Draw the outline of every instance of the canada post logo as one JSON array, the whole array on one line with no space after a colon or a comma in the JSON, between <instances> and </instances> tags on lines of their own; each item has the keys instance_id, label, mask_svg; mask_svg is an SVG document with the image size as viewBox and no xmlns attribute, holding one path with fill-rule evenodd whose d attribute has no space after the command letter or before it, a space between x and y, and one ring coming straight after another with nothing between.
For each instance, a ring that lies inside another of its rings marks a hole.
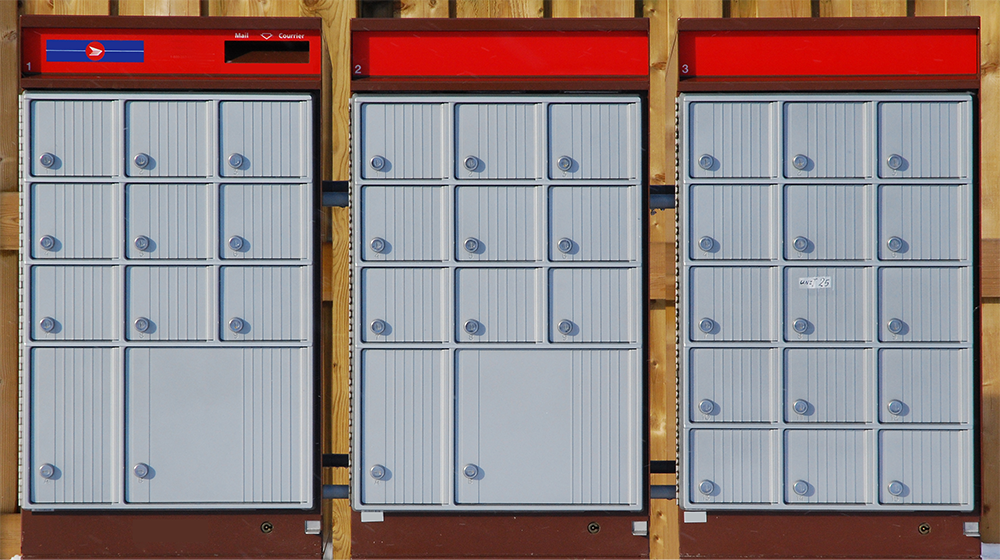
<instances>
[{"instance_id":1,"label":"canada post logo","mask_svg":"<svg viewBox=\"0 0 1000 560\"><path fill-rule=\"evenodd\" d=\"M46 40L46 62L82 62L137 63L144 63L144 41L138 40L112 40L100 41L78 40Z\"/></svg>"}]
</instances>

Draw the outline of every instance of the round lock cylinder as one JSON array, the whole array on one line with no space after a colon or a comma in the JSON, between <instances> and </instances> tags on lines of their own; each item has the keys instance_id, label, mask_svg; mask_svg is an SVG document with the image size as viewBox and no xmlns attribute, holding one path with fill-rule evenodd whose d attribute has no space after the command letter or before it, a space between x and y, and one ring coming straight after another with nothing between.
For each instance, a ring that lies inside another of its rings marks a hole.
<instances>
[{"instance_id":1,"label":"round lock cylinder","mask_svg":"<svg viewBox=\"0 0 1000 560\"><path fill-rule=\"evenodd\" d=\"M567 254L571 252L573 248L573 241L568 238L563 238L558 241L557 246L558 250L563 253Z\"/></svg>"},{"instance_id":2,"label":"round lock cylinder","mask_svg":"<svg viewBox=\"0 0 1000 560\"><path fill-rule=\"evenodd\" d=\"M711 495L715 490L715 486L713 482L708 480L704 480L699 483L698 488L701 493L705 495Z\"/></svg>"},{"instance_id":3,"label":"round lock cylinder","mask_svg":"<svg viewBox=\"0 0 1000 560\"><path fill-rule=\"evenodd\" d=\"M464 243L464 247L467 252L471 253L475 253L479 250L480 244L478 240L474 238L470 237L470 238L466 239Z\"/></svg>"},{"instance_id":4,"label":"round lock cylinder","mask_svg":"<svg viewBox=\"0 0 1000 560\"><path fill-rule=\"evenodd\" d=\"M381 334L385 332L387 328L387 324L383 320L379 319L374 319L370 325L370 329L376 334Z\"/></svg>"},{"instance_id":5,"label":"round lock cylinder","mask_svg":"<svg viewBox=\"0 0 1000 560\"><path fill-rule=\"evenodd\" d=\"M55 476L56 470L53 464L45 463L39 466L39 475L43 478L47 479L51 479Z\"/></svg>"},{"instance_id":6,"label":"round lock cylinder","mask_svg":"<svg viewBox=\"0 0 1000 560\"><path fill-rule=\"evenodd\" d=\"M901 415L903 411L904 407L902 402L894 399L887 404L887 408L890 414L897 416Z\"/></svg>"},{"instance_id":7,"label":"round lock cylinder","mask_svg":"<svg viewBox=\"0 0 1000 560\"><path fill-rule=\"evenodd\" d=\"M797 399L799 400L794 401L792 407L793 411L799 415L803 415L807 413L809 409L809 405L808 402L802 399Z\"/></svg>"},{"instance_id":8,"label":"round lock cylinder","mask_svg":"<svg viewBox=\"0 0 1000 560\"><path fill-rule=\"evenodd\" d=\"M386 249L387 243L384 239L379 237L375 237L370 241L370 245L371 249L377 253L383 253Z\"/></svg>"},{"instance_id":9,"label":"round lock cylinder","mask_svg":"<svg viewBox=\"0 0 1000 560\"><path fill-rule=\"evenodd\" d=\"M143 479L147 478L150 472L150 469L148 465L144 463L137 463L133 468L133 472L138 478Z\"/></svg>"},{"instance_id":10,"label":"round lock cylinder","mask_svg":"<svg viewBox=\"0 0 1000 560\"><path fill-rule=\"evenodd\" d=\"M704 399L699 402L698 410L704 414L712 414L715 410L715 403L708 399Z\"/></svg>"},{"instance_id":11,"label":"round lock cylinder","mask_svg":"<svg viewBox=\"0 0 1000 560\"><path fill-rule=\"evenodd\" d=\"M715 159L711 155L705 154L699 157L698 162L698 166L705 170L711 170L715 163Z\"/></svg>"},{"instance_id":12,"label":"round lock cylinder","mask_svg":"<svg viewBox=\"0 0 1000 560\"><path fill-rule=\"evenodd\" d=\"M135 320L134 325L137 331L144 333L148 332L151 326L151 322L146 317L140 317Z\"/></svg>"},{"instance_id":13,"label":"round lock cylinder","mask_svg":"<svg viewBox=\"0 0 1000 560\"><path fill-rule=\"evenodd\" d=\"M698 244L699 248L706 252L712 250L715 246L715 242L713 238L708 236L704 236L699 239Z\"/></svg>"},{"instance_id":14,"label":"round lock cylinder","mask_svg":"<svg viewBox=\"0 0 1000 560\"><path fill-rule=\"evenodd\" d=\"M56 326L56 323L54 319L50 317L45 317L40 320L39 325L41 329L45 332L50 333L54 331Z\"/></svg>"},{"instance_id":15,"label":"round lock cylinder","mask_svg":"<svg viewBox=\"0 0 1000 560\"><path fill-rule=\"evenodd\" d=\"M369 163L372 168L377 171L380 171L384 169L387 163L384 157L376 155L370 159Z\"/></svg>"},{"instance_id":16,"label":"round lock cylinder","mask_svg":"<svg viewBox=\"0 0 1000 560\"><path fill-rule=\"evenodd\" d=\"M149 248L151 244L151 240L147 237L143 235L137 236L134 241L134 246L140 251L145 251Z\"/></svg>"},{"instance_id":17,"label":"round lock cylinder","mask_svg":"<svg viewBox=\"0 0 1000 560\"><path fill-rule=\"evenodd\" d=\"M707 333L711 333L715 328L716 324L712 319L708 318L702 318L699 323L699 328L702 332Z\"/></svg>"},{"instance_id":18,"label":"round lock cylinder","mask_svg":"<svg viewBox=\"0 0 1000 560\"><path fill-rule=\"evenodd\" d=\"M245 242L243 238L237 235L238 236L233 236L229 239L228 244L231 249L235 251L239 251L243 249Z\"/></svg>"},{"instance_id":19,"label":"round lock cylinder","mask_svg":"<svg viewBox=\"0 0 1000 560\"><path fill-rule=\"evenodd\" d=\"M558 323L557 328L560 333L564 335L568 335L572 333L573 329L573 323L568 320L562 320Z\"/></svg>"},{"instance_id":20,"label":"round lock cylinder","mask_svg":"<svg viewBox=\"0 0 1000 560\"><path fill-rule=\"evenodd\" d=\"M469 171L476 171L479 166L479 159L474 156L467 156L464 161L464 167Z\"/></svg>"},{"instance_id":21,"label":"round lock cylinder","mask_svg":"<svg viewBox=\"0 0 1000 560\"><path fill-rule=\"evenodd\" d=\"M465 332L469 334L475 334L479 332L480 328L480 323L474 319L470 319L465 322L464 327Z\"/></svg>"},{"instance_id":22,"label":"round lock cylinder","mask_svg":"<svg viewBox=\"0 0 1000 560\"><path fill-rule=\"evenodd\" d=\"M54 155L46 152L42 154L39 158L39 163L45 168L51 168L55 163L56 159Z\"/></svg>"},{"instance_id":23,"label":"round lock cylinder","mask_svg":"<svg viewBox=\"0 0 1000 560\"><path fill-rule=\"evenodd\" d=\"M137 167L144 169L149 165L150 159L148 155L143 153L139 153L132 159Z\"/></svg>"},{"instance_id":24,"label":"round lock cylinder","mask_svg":"<svg viewBox=\"0 0 1000 560\"><path fill-rule=\"evenodd\" d=\"M899 334L903 329L903 322L897 318L893 318L888 321L887 325L887 329L893 334Z\"/></svg>"},{"instance_id":25,"label":"round lock cylinder","mask_svg":"<svg viewBox=\"0 0 1000 560\"><path fill-rule=\"evenodd\" d=\"M39 242L42 248L48 251L53 250L56 244L56 240L53 236L49 235L45 235L40 238Z\"/></svg>"},{"instance_id":26,"label":"round lock cylinder","mask_svg":"<svg viewBox=\"0 0 1000 560\"><path fill-rule=\"evenodd\" d=\"M888 484L887 489L890 494L894 496L899 496L903 493L904 489L904 485L898 481L892 481Z\"/></svg>"},{"instance_id":27,"label":"round lock cylinder","mask_svg":"<svg viewBox=\"0 0 1000 560\"><path fill-rule=\"evenodd\" d=\"M244 321L242 319L233 317L229 322L229 327L231 331L235 333L240 333L244 331L245 325Z\"/></svg>"},{"instance_id":28,"label":"round lock cylinder","mask_svg":"<svg viewBox=\"0 0 1000 560\"><path fill-rule=\"evenodd\" d=\"M561 156L557 161L557 165L559 169L565 172L569 171L572 167L573 161L570 157L566 156Z\"/></svg>"},{"instance_id":29,"label":"round lock cylinder","mask_svg":"<svg viewBox=\"0 0 1000 560\"><path fill-rule=\"evenodd\" d=\"M794 331L800 334L804 334L808 329L809 325L808 321L802 318L798 318L793 322L792 327Z\"/></svg>"},{"instance_id":30,"label":"round lock cylinder","mask_svg":"<svg viewBox=\"0 0 1000 560\"><path fill-rule=\"evenodd\" d=\"M467 464L463 469L463 475L469 479L474 479L478 476L479 472L478 467L472 464Z\"/></svg>"},{"instance_id":31,"label":"round lock cylinder","mask_svg":"<svg viewBox=\"0 0 1000 560\"><path fill-rule=\"evenodd\" d=\"M894 170L898 170L902 167L903 163L903 159L900 155L896 154L891 154L887 159L887 165L890 169Z\"/></svg>"},{"instance_id":32,"label":"round lock cylinder","mask_svg":"<svg viewBox=\"0 0 1000 560\"><path fill-rule=\"evenodd\" d=\"M230 166L235 169L240 169L244 163L244 159L242 155L237 153L234 153L229 156L227 161Z\"/></svg>"},{"instance_id":33,"label":"round lock cylinder","mask_svg":"<svg viewBox=\"0 0 1000 560\"><path fill-rule=\"evenodd\" d=\"M792 489L794 493L801 496L805 496L809 490L809 484L802 480L798 480L792 485Z\"/></svg>"},{"instance_id":34,"label":"round lock cylinder","mask_svg":"<svg viewBox=\"0 0 1000 560\"><path fill-rule=\"evenodd\" d=\"M377 480L381 480L385 477L386 473L385 467L379 464L375 464L377 465L372 466L370 470L370 474L373 478Z\"/></svg>"},{"instance_id":35,"label":"round lock cylinder","mask_svg":"<svg viewBox=\"0 0 1000 560\"><path fill-rule=\"evenodd\" d=\"M792 162L793 167L798 170L803 170L808 166L809 160L804 154L799 154L793 157Z\"/></svg>"},{"instance_id":36,"label":"round lock cylinder","mask_svg":"<svg viewBox=\"0 0 1000 560\"><path fill-rule=\"evenodd\" d=\"M809 246L809 242L807 238L800 236L796 236L793 241L793 247L796 251L801 252L805 252Z\"/></svg>"},{"instance_id":37,"label":"round lock cylinder","mask_svg":"<svg viewBox=\"0 0 1000 560\"><path fill-rule=\"evenodd\" d=\"M892 252L898 253L902 250L903 246L903 241L900 237L892 236L887 241L887 248Z\"/></svg>"}]
</instances>

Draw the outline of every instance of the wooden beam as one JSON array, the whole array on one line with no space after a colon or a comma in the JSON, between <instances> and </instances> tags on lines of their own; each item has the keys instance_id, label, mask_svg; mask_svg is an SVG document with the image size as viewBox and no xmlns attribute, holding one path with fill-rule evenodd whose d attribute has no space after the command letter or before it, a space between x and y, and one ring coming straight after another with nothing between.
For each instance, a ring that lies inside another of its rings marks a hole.
<instances>
[{"instance_id":1,"label":"wooden beam","mask_svg":"<svg viewBox=\"0 0 1000 560\"><path fill-rule=\"evenodd\" d=\"M819 0L819 11L821 17L905 17L907 13L907 0Z\"/></svg>"},{"instance_id":2,"label":"wooden beam","mask_svg":"<svg viewBox=\"0 0 1000 560\"><path fill-rule=\"evenodd\" d=\"M555 0L551 5L551 17L636 17L636 5L634 0Z\"/></svg>"},{"instance_id":3,"label":"wooden beam","mask_svg":"<svg viewBox=\"0 0 1000 560\"><path fill-rule=\"evenodd\" d=\"M173 16L200 16L200 0L118 0L118 15Z\"/></svg>"},{"instance_id":4,"label":"wooden beam","mask_svg":"<svg viewBox=\"0 0 1000 560\"><path fill-rule=\"evenodd\" d=\"M21 523L20 514L5 513L0 515L0 558L7 559L20 555L21 549Z\"/></svg>"},{"instance_id":5,"label":"wooden beam","mask_svg":"<svg viewBox=\"0 0 1000 560\"><path fill-rule=\"evenodd\" d=\"M401 0L399 6L399 13L400 17L409 18L428 18L432 17L443 18L449 17L449 4L448 0Z\"/></svg>"},{"instance_id":6,"label":"wooden beam","mask_svg":"<svg viewBox=\"0 0 1000 560\"><path fill-rule=\"evenodd\" d=\"M648 264L649 282L649 300L663 300L672 303L675 299L675 212L671 210L660 210L651 215L649 225L649 260Z\"/></svg>"},{"instance_id":7,"label":"wooden beam","mask_svg":"<svg viewBox=\"0 0 1000 560\"><path fill-rule=\"evenodd\" d=\"M301 15L302 6L299 0L208 0L208 15L215 16L260 17L293 17Z\"/></svg>"},{"instance_id":8,"label":"wooden beam","mask_svg":"<svg viewBox=\"0 0 1000 560\"><path fill-rule=\"evenodd\" d=\"M18 289L19 281L17 253L0 254L0 515L17 512L18 482L18 392L19 382L18 353L19 343L18 320ZM17 32L18 2L0 0L0 190L5 198L0 199L0 206L11 196L17 198L19 149ZM4 515L0 520L1 530L0 557L11 558L8 554L7 522L12 518ZM1 223L0 235L7 233ZM16 554L20 549L18 536Z\"/></svg>"},{"instance_id":9,"label":"wooden beam","mask_svg":"<svg viewBox=\"0 0 1000 560\"><path fill-rule=\"evenodd\" d=\"M457 17L462 18L525 18L542 17L544 13L544 0L455 0L455 12Z\"/></svg>"}]
</instances>

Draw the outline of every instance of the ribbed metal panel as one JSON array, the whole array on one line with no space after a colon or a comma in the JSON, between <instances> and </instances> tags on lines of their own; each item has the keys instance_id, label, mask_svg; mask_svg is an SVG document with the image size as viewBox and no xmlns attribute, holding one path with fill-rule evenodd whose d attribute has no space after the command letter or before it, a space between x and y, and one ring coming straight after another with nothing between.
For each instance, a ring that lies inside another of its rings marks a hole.
<instances>
[{"instance_id":1,"label":"ribbed metal panel","mask_svg":"<svg viewBox=\"0 0 1000 560\"><path fill-rule=\"evenodd\" d=\"M457 227L455 243L456 259L463 261L539 261L538 232L541 205L538 187L481 186L477 187L459 187L455 189L455 201L457 220ZM473 250L469 250L468 239L474 240Z\"/></svg>"},{"instance_id":2,"label":"ribbed metal panel","mask_svg":"<svg viewBox=\"0 0 1000 560\"><path fill-rule=\"evenodd\" d=\"M881 430L880 437L879 499L881 503L889 505L928 504L969 504L971 499L969 495L972 457L971 434L967 431L939 431ZM902 491L898 496L889 493L889 484L894 481L902 483Z\"/></svg>"},{"instance_id":3,"label":"ribbed metal panel","mask_svg":"<svg viewBox=\"0 0 1000 560\"><path fill-rule=\"evenodd\" d=\"M219 104L221 147L219 165L220 175L227 177L297 177L307 175L312 143L309 104L304 101L224 101ZM230 163L233 153L241 156L240 166L235 167Z\"/></svg>"},{"instance_id":4,"label":"ribbed metal panel","mask_svg":"<svg viewBox=\"0 0 1000 560\"><path fill-rule=\"evenodd\" d=\"M792 342L827 341L869 341L873 337L870 331L872 298L871 269L830 267L806 268L790 267L785 269L785 311L784 332L785 340ZM796 323L801 318L807 322L804 332L795 331ZM816 278L829 279L828 287L815 287L824 285L825 280L815 281ZM803 285L804 281L813 283L813 288Z\"/></svg>"},{"instance_id":5,"label":"ribbed metal panel","mask_svg":"<svg viewBox=\"0 0 1000 560\"><path fill-rule=\"evenodd\" d=\"M957 374L970 368L970 351L965 349L885 349L880 352L879 403L880 421L888 423L969 423L971 418L971 412L968 408L971 391L968 378ZM899 401L902 406L898 414L892 414L889 403L894 400Z\"/></svg>"},{"instance_id":6,"label":"ribbed metal panel","mask_svg":"<svg viewBox=\"0 0 1000 560\"><path fill-rule=\"evenodd\" d=\"M116 174L118 167L116 163L120 124L115 103L111 101L55 100L31 101L31 129L29 138L31 174L35 176L89 176L108 177ZM55 159L50 167L43 166L40 160L43 154L51 154Z\"/></svg>"},{"instance_id":7,"label":"ribbed metal panel","mask_svg":"<svg viewBox=\"0 0 1000 560\"><path fill-rule=\"evenodd\" d=\"M879 257L884 260L956 260L968 258L970 217L964 203L968 197L965 185L942 186L922 185L882 185L879 190ZM888 242L894 236L903 241L899 251L890 250Z\"/></svg>"},{"instance_id":8,"label":"ribbed metal panel","mask_svg":"<svg viewBox=\"0 0 1000 560\"><path fill-rule=\"evenodd\" d=\"M443 342L449 329L445 325L445 283L447 279L445 269L413 268L398 269L370 268L361 271L362 293L360 335L365 342ZM378 319L385 323L385 330L379 334L372 330L372 323Z\"/></svg>"},{"instance_id":9,"label":"ribbed metal panel","mask_svg":"<svg viewBox=\"0 0 1000 560\"><path fill-rule=\"evenodd\" d=\"M634 280L635 269L577 269L559 268L550 270L550 315L548 335L551 342L637 342L637 333L632 329L637 322L633 319L634 307L629 304L639 296L634 293L637 284ZM569 321L571 330L564 334L560 329L561 321Z\"/></svg>"},{"instance_id":10,"label":"ribbed metal panel","mask_svg":"<svg viewBox=\"0 0 1000 560\"><path fill-rule=\"evenodd\" d=\"M31 340L115 340L118 336L120 320L119 302L119 285L116 269L112 267L74 266L32 266L30 270L31 284ZM40 323L45 317L53 318L55 326L50 333L42 330Z\"/></svg>"},{"instance_id":11,"label":"ribbed metal panel","mask_svg":"<svg viewBox=\"0 0 1000 560\"><path fill-rule=\"evenodd\" d=\"M538 126L544 126L539 104L511 104L505 103L471 104L463 103L455 105L455 130L457 151L455 155L454 171L458 179L533 179L539 177ZM471 170L465 166L468 157L476 158L476 166Z\"/></svg>"},{"instance_id":12,"label":"ribbed metal panel","mask_svg":"<svg viewBox=\"0 0 1000 560\"><path fill-rule=\"evenodd\" d=\"M774 232L781 227L775 223L770 185L697 185L690 188L690 222L689 253L692 259L766 260L773 258L774 249L772 239Z\"/></svg>"},{"instance_id":13,"label":"ribbed metal panel","mask_svg":"<svg viewBox=\"0 0 1000 560\"><path fill-rule=\"evenodd\" d=\"M778 432L774 430L708 430L699 429L690 431L690 445L692 454L691 477L687 482L688 491L693 503L772 503L776 501L772 473L781 466L774 464L773 450ZM707 481L704 490L700 486Z\"/></svg>"},{"instance_id":14,"label":"ribbed metal panel","mask_svg":"<svg viewBox=\"0 0 1000 560\"><path fill-rule=\"evenodd\" d=\"M31 187L31 247L32 257L37 259L64 258L82 258L95 259L112 258L118 255L118 248L120 205L117 186L109 184L53 184L33 183ZM41 241L46 235L55 239L51 249L44 248Z\"/></svg>"},{"instance_id":15,"label":"ribbed metal panel","mask_svg":"<svg viewBox=\"0 0 1000 560\"><path fill-rule=\"evenodd\" d=\"M222 224L222 236L219 251L223 258L280 259L303 259L309 256L309 232L310 222L306 217L309 206L310 189L308 185L221 185L220 197ZM239 236L242 245L237 249L233 249L233 236Z\"/></svg>"},{"instance_id":16,"label":"ribbed metal panel","mask_svg":"<svg viewBox=\"0 0 1000 560\"><path fill-rule=\"evenodd\" d=\"M971 134L963 123L968 122L969 103L931 101L933 102L879 102L879 176L886 178L926 177L931 178L964 178L969 174L965 161L970 158L966 150L967 141L964 137ZM891 169L888 163L890 155L898 155L903 158L902 165L896 170Z\"/></svg>"},{"instance_id":17,"label":"ribbed metal panel","mask_svg":"<svg viewBox=\"0 0 1000 560\"><path fill-rule=\"evenodd\" d=\"M363 178L370 179L428 179L446 177L445 155L448 150L445 145L445 105L426 103L365 103L360 108L362 129L360 173ZM379 170L372 166L372 158L382 157L383 168Z\"/></svg>"},{"instance_id":18,"label":"ribbed metal panel","mask_svg":"<svg viewBox=\"0 0 1000 560\"><path fill-rule=\"evenodd\" d=\"M133 177L205 177L208 173L209 146L212 136L207 121L208 102L203 101L131 101L126 103L126 174ZM138 166L135 158L141 154L147 156L147 165Z\"/></svg>"},{"instance_id":19,"label":"ribbed metal panel","mask_svg":"<svg viewBox=\"0 0 1000 560\"><path fill-rule=\"evenodd\" d=\"M116 401L115 372L118 368L113 350L93 348L34 348L30 354L31 366L30 389L33 396L30 403L32 434L30 444L31 500L35 503L109 503L117 498L118 492L114 486L113 477L119 467L116 463L116 420L118 405ZM40 476L40 468L44 463L54 466L54 475L50 480Z\"/></svg>"},{"instance_id":20,"label":"ribbed metal panel","mask_svg":"<svg viewBox=\"0 0 1000 560\"><path fill-rule=\"evenodd\" d=\"M690 104L690 143L689 172L691 177L731 177L764 178L773 176L771 167L773 143L771 123L771 107L769 103L735 102L700 102ZM698 164L703 155L711 156L711 165L706 169Z\"/></svg>"},{"instance_id":21,"label":"ribbed metal panel","mask_svg":"<svg viewBox=\"0 0 1000 560\"><path fill-rule=\"evenodd\" d=\"M873 501L868 474L871 430L786 430L785 437L784 501L789 504L865 504Z\"/></svg>"},{"instance_id":22,"label":"ribbed metal panel","mask_svg":"<svg viewBox=\"0 0 1000 560\"><path fill-rule=\"evenodd\" d=\"M221 298L222 306L219 326L223 340L232 341L305 340L312 329L309 311L301 304L304 294L309 294L311 270L307 267L245 267L221 267ZM241 332L234 332L231 324L232 318L238 318L244 323Z\"/></svg>"},{"instance_id":23,"label":"ribbed metal panel","mask_svg":"<svg viewBox=\"0 0 1000 560\"><path fill-rule=\"evenodd\" d=\"M694 422L772 422L777 420L777 407L772 398L774 386L776 382L775 375L780 370L774 362L774 351L767 349L698 348L690 351L689 367L690 391L684 398L690 398L690 420Z\"/></svg>"},{"instance_id":24,"label":"ribbed metal panel","mask_svg":"<svg viewBox=\"0 0 1000 560\"><path fill-rule=\"evenodd\" d=\"M208 283L209 269L202 267L128 267L126 272L127 298L126 332L128 340L208 340L212 332L210 323L211 311L209 304L212 298ZM135 322L141 318L147 319L148 327L147 331L140 331Z\"/></svg>"},{"instance_id":25,"label":"ribbed metal panel","mask_svg":"<svg viewBox=\"0 0 1000 560\"><path fill-rule=\"evenodd\" d=\"M871 258L872 234L870 224L871 213L867 187L854 185L790 185L785 187L784 206L784 253L786 259L831 260L862 260ZM805 247L801 252L794 242L800 237L805 238Z\"/></svg>"},{"instance_id":26,"label":"ribbed metal panel","mask_svg":"<svg viewBox=\"0 0 1000 560\"><path fill-rule=\"evenodd\" d=\"M633 154L629 152L634 146L630 140L639 128L634 104L589 104L553 104L549 106L549 176L553 179L634 179L636 171L632 168ZM559 159L567 156L573 161L567 171L559 167Z\"/></svg>"},{"instance_id":27,"label":"ribbed metal panel","mask_svg":"<svg viewBox=\"0 0 1000 560\"><path fill-rule=\"evenodd\" d=\"M806 422L810 423L847 422L859 423L871 421L871 402L872 350L860 349L811 348L807 349L790 349L785 351L784 368L785 383L784 400L784 420L791 423ZM800 413L795 407L796 401L805 401L805 411Z\"/></svg>"},{"instance_id":28,"label":"ribbed metal panel","mask_svg":"<svg viewBox=\"0 0 1000 560\"><path fill-rule=\"evenodd\" d=\"M884 268L879 271L880 339L885 342L907 342L911 341L928 342L965 342L969 340L970 317L971 309L963 303L971 300L968 268ZM893 334L889 329L889 322L894 318L902 321L902 331Z\"/></svg>"},{"instance_id":29,"label":"ribbed metal panel","mask_svg":"<svg viewBox=\"0 0 1000 560\"><path fill-rule=\"evenodd\" d=\"M633 233L636 229L633 222L637 220L633 197L637 194L634 188L626 187L551 187L549 191L550 234L548 244L549 258L553 261L635 261ZM572 242L569 251L564 252L558 245L564 238Z\"/></svg>"},{"instance_id":30,"label":"ribbed metal panel","mask_svg":"<svg viewBox=\"0 0 1000 560\"><path fill-rule=\"evenodd\" d=\"M869 127L866 122L866 104L859 102L848 103L840 102L825 102L821 103L784 103L784 174L790 178L857 178L869 176L868 167L870 159L867 148ZM807 158L803 169L796 168L793 163L799 154Z\"/></svg>"},{"instance_id":31,"label":"ribbed metal panel","mask_svg":"<svg viewBox=\"0 0 1000 560\"><path fill-rule=\"evenodd\" d=\"M205 259L210 256L211 246L215 238L214 231L211 236L208 209L212 205L209 185L151 184L128 184L126 188L126 253L129 259ZM145 250L139 250L135 240L140 236L145 236L150 241Z\"/></svg>"},{"instance_id":32,"label":"ribbed metal panel","mask_svg":"<svg viewBox=\"0 0 1000 560\"><path fill-rule=\"evenodd\" d=\"M362 369L360 376L362 411L360 432L364 442L361 460L362 464L361 501L366 504L439 504L445 502L450 476L444 472L447 455L444 416L446 403L453 399L447 392L446 365L447 352L440 350L364 350L361 357ZM384 475L379 478L372 476L372 469L377 466L384 468Z\"/></svg>"},{"instance_id":33,"label":"ribbed metal panel","mask_svg":"<svg viewBox=\"0 0 1000 560\"><path fill-rule=\"evenodd\" d=\"M631 372L638 358L636 350L518 351L491 350L458 352L456 359L457 407L456 502L472 504L636 504L640 480L634 478L636 454L632 442L633 419L641 406L638 397L638 381ZM470 479L463 471L471 463L479 472Z\"/></svg>"},{"instance_id":34,"label":"ribbed metal panel","mask_svg":"<svg viewBox=\"0 0 1000 560\"><path fill-rule=\"evenodd\" d=\"M362 222L362 236L360 247L363 260L386 261L443 261L446 253L443 230L446 215L444 189L440 187L418 186L396 187L366 186L361 188ZM381 239L383 243L381 252L373 249L373 242L377 239Z\"/></svg>"},{"instance_id":35,"label":"ribbed metal panel","mask_svg":"<svg viewBox=\"0 0 1000 560\"><path fill-rule=\"evenodd\" d=\"M536 269L491 269L459 269L456 273L456 295L458 304L455 331L456 340L462 342L540 342L538 309L540 271ZM465 329L469 320L478 322L478 330L471 334Z\"/></svg>"},{"instance_id":36,"label":"ribbed metal panel","mask_svg":"<svg viewBox=\"0 0 1000 560\"><path fill-rule=\"evenodd\" d=\"M693 266L690 270L690 283L700 289L690 297L691 312L688 331L692 341L712 340L731 341L772 341L776 336L772 315L774 307L772 298L775 270L770 268L744 267L710 268ZM708 332L699 329L704 318L710 319L713 324Z\"/></svg>"}]
</instances>

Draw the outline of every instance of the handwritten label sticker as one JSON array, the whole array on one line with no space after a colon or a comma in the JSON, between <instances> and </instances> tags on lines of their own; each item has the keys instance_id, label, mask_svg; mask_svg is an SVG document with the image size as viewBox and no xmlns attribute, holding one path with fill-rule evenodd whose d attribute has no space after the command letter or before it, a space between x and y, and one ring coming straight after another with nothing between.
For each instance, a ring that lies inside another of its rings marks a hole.
<instances>
[{"instance_id":1,"label":"handwritten label sticker","mask_svg":"<svg viewBox=\"0 0 1000 560\"><path fill-rule=\"evenodd\" d=\"M798 284L800 289L828 289L832 288L832 277L803 277L798 279Z\"/></svg>"}]
</instances>

